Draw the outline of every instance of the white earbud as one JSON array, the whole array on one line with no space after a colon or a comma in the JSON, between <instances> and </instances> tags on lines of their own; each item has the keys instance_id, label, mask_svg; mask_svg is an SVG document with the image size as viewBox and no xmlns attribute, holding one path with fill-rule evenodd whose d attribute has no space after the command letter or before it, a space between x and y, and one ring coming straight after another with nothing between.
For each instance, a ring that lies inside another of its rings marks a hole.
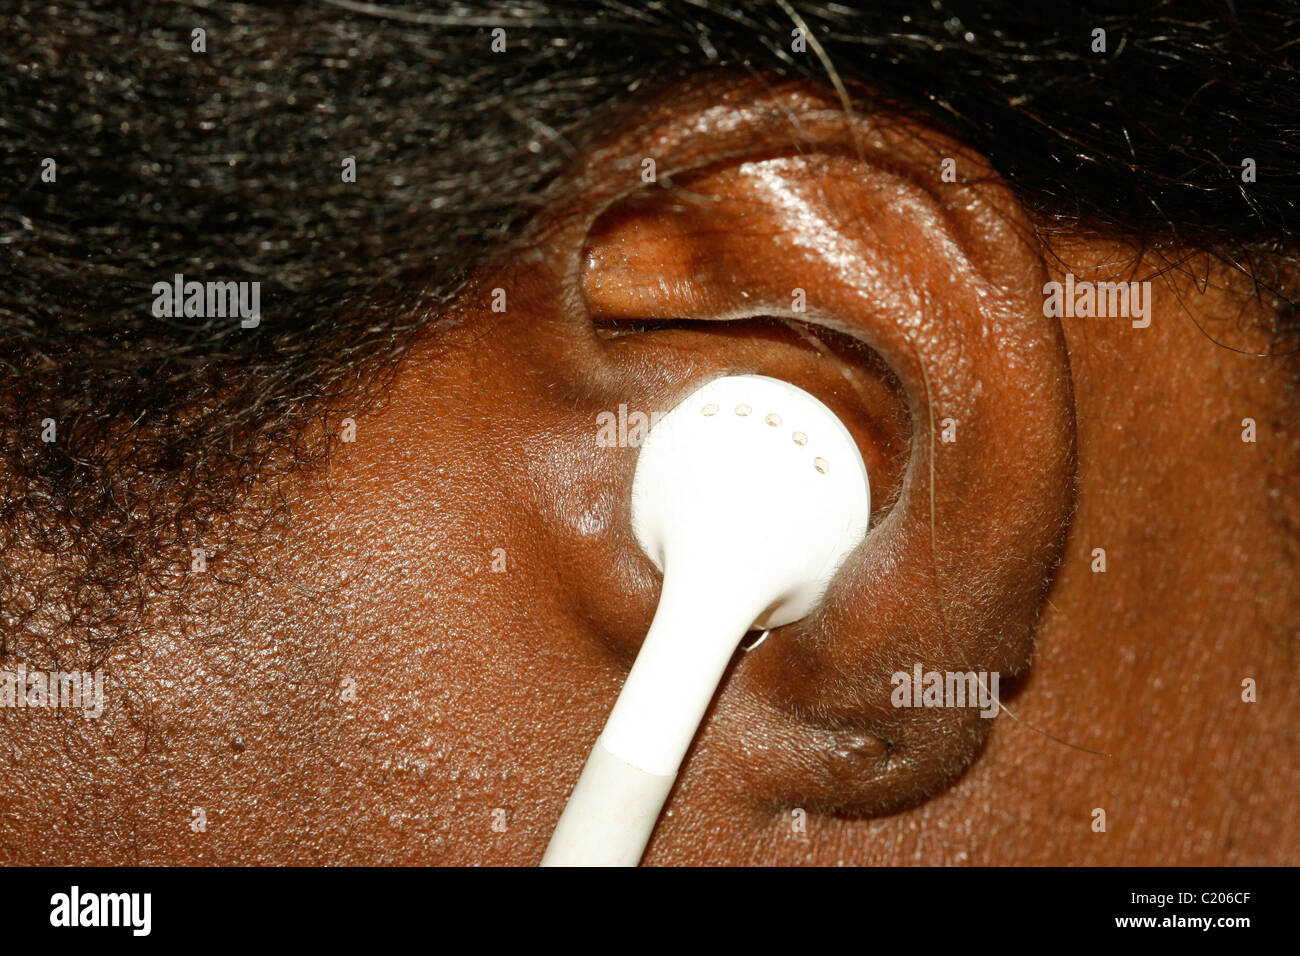
<instances>
[{"instance_id":1,"label":"white earbud","mask_svg":"<svg viewBox=\"0 0 1300 956\"><path fill-rule=\"evenodd\" d=\"M840 564L864 537L870 518L870 479L855 440L833 412L810 394L786 382L764 376L742 375L718 378L694 392L653 426L640 451L632 489L631 516L636 539L665 577L654 620L603 731L595 745L543 858L543 865L636 865L682 760L740 639L753 627L771 628L797 621L816 607Z\"/></svg>"}]
</instances>

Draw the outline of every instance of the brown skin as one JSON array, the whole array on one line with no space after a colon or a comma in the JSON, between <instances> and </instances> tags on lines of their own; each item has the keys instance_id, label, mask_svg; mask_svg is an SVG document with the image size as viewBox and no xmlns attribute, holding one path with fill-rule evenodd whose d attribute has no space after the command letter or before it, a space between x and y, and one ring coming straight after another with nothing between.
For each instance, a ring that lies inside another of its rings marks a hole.
<instances>
[{"instance_id":1,"label":"brown skin","mask_svg":"<svg viewBox=\"0 0 1300 956\"><path fill-rule=\"evenodd\" d=\"M1207 288L1177 270L1155 280L1150 328L1115 319L1043 317L1047 278L1148 279L1161 262L1136 261L1124 242L1059 236L1048 253L1012 193L970 152L909 120L858 116L851 127L834 100L802 88L762 89L743 83L678 91L640 127L593 151L530 235L529 249L478 280L452 309L455 331L417 343L387 393L323 470L287 482L292 518L272 538L219 540L212 574L195 577L183 606L158 598L144 640L114 652L107 713L98 722L6 712L0 730L11 788L0 801L0 862L535 864L654 612L658 578L631 538L626 502L636 449L596 447L596 414L617 409L664 410L717 373L755 372L783 377L823 397L853 429L873 475L874 531L839 574L821 612L736 657L647 852L646 863L1082 863L1177 864L1294 863L1298 840L1295 664L1296 456L1288 365L1227 350L1266 351L1239 281L1218 269ZM999 670L1010 716L890 706L890 675L919 661L926 669ZM701 320L632 333L623 320ZM759 316L800 319L802 332L778 322L706 323ZM656 158L659 186L640 182L643 156ZM238 587L217 580L237 564L253 576ZM956 157L959 183L940 179L943 156ZM1257 420L1258 443L1241 442L1243 417ZM507 312L490 311L491 289L506 289ZM938 442L942 420L956 421L956 443ZM1258 681L1258 703L1241 701L1245 677ZM792 808L807 810L806 834L791 827ZM1091 571L1096 547L1106 549L1108 571ZM1092 831L1096 807L1107 811L1107 832ZM807 312L792 310L793 289L805 290Z\"/></svg>"}]
</instances>

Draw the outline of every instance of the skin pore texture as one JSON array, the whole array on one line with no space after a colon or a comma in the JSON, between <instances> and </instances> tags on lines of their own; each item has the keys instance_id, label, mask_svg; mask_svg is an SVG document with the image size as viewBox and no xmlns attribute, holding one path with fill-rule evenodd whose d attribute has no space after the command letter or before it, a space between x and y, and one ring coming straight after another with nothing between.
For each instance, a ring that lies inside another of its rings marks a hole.
<instances>
[{"instance_id":1,"label":"skin pore texture","mask_svg":"<svg viewBox=\"0 0 1300 956\"><path fill-rule=\"evenodd\" d=\"M101 720L42 712L6 713L0 737L10 787L0 806L0 859L7 863L536 863L654 612L659 578L632 538L627 501L637 449L597 445L597 415L620 408L662 412L714 375L751 372L784 378L825 400L857 436L873 480L873 532L840 572L821 610L735 658L644 858L650 864L1222 864L1295 862L1297 761L1294 638L1298 620L1293 362L1255 356L1274 344L1248 282L1217 263L1179 269L1124 237L1040 236L1008 187L967 149L899 114L849 114L826 92L741 81L675 90L635 128L585 155L514 254L486 269L407 355L386 392L321 468L279 480L289 509L269 533L215 536L209 570L187 584L186 600L145 607L141 638L107 652L108 704ZM969 710L892 707L890 674L922 669L999 671L1005 712L992 722ZM1045 282L1151 280L1151 321L1043 315ZM655 157L657 183L642 182L642 157ZM1242 702L1243 679L1257 681L1258 703ZM1242 442L1242 419L1257 422L1258 441ZM943 158L956 158L956 183L940 177Z\"/></svg>"}]
</instances>

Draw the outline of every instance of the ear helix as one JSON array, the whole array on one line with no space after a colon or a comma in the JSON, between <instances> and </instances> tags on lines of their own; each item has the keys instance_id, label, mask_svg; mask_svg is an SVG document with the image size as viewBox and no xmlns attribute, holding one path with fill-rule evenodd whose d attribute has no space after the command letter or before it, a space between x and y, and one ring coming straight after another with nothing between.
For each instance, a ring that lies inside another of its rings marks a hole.
<instances>
[{"instance_id":1,"label":"ear helix","mask_svg":"<svg viewBox=\"0 0 1300 956\"><path fill-rule=\"evenodd\" d=\"M834 413L812 395L786 382L754 374L719 377L691 394L652 428L640 451L632 487L631 518L637 540L665 578L651 628L552 837L542 865L636 865L681 763L729 661L743 635L753 627L771 628L794 622L816 608L838 567L863 539L870 520L870 481L856 442Z\"/></svg>"}]
</instances>

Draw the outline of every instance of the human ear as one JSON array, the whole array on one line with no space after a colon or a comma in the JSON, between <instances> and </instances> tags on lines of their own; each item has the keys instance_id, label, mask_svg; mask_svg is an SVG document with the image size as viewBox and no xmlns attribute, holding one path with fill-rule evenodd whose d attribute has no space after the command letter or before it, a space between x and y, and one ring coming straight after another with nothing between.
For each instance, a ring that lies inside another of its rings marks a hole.
<instances>
[{"instance_id":1,"label":"human ear","mask_svg":"<svg viewBox=\"0 0 1300 956\"><path fill-rule=\"evenodd\" d=\"M750 771L792 804L860 813L892 809L925 796L965 767L977 752L989 725L990 707L899 707L896 675L975 673L984 691L1027 667L1033 629L1069 523L1074 455L1073 404L1061 330L1042 308L1043 265L1022 210L978 158L906 118L884 114L847 125L840 105L788 90L717 113L720 134L710 136L703 116L678 112L650 141L662 144L657 166L671 178L668 187L634 189L602 209L583 236L583 289L588 319L600 337L598 368L618 381L610 407L661 408L716 373L757 372L787 379L823 397L856 431L879 503L868 540L843 568L818 615L785 629L741 661L715 718L724 722L726 696L749 697L729 746L750 751ZM775 733L782 744L757 757L754 747ZM942 173L954 161L965 176L951 183Z\"/></svg>"},{"instance_id":2,"label":"human ear","mask_svg":"<svg viewBox=\"0 0 1300 956\"><path fill-rule=\"evenodd\" d=\"M535 746L552 764L556 786L528 823L538 856L654 613L660 577L631 534L629 495L638 442L649 422L713 376L752 372L784 379L820 397L854 433L872 476L873 528L840 570L820 609L737 659L696 742L647 859L689 856L702 820L746 820L787 807L854 815L887 812L932 795L974 759L991 723L984 706L895 707L896 674L973 672L987 685L1023 672L1070 517L1074 463L1073 402L1061 329L1042 310L1044 266L1023 211L979 157L908 117L887 111L853 114L819 91L742 82L680 90L587 152L505 258L485 272L448 314L464 344L455 376L475 427L458 428L458 457L493 464L461 475L460 499L490 501L480 526L513 557L509 603L483 620L508 647L528 620L545 622L547 676L518 716L529 726L547 726ZM494 314L493 296L510 305Z\"/></svg>"}]
</instances>

